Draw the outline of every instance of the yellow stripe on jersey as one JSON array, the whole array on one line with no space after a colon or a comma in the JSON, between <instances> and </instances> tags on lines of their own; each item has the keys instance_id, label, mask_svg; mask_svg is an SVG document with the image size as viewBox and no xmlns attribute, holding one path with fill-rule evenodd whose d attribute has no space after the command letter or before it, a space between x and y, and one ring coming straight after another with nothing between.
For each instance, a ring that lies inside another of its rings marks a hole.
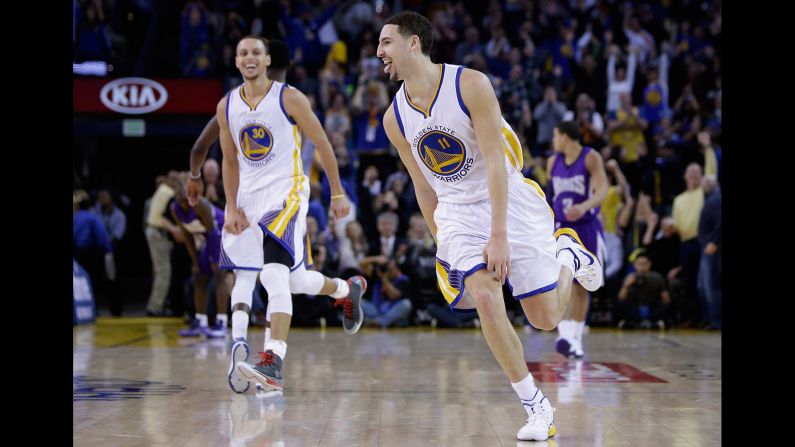
<instances>
[{"instance_id":1,"label":"yellow stripe on jersey","mask_svg":"<svg viewBox=\"0 0 795 447\"><path fill-rule=\"evenodd\" d=\"M513 155L511 158L512 162L518 171L521 171L523 166L523 153L520 145L516 137L511 129L507 127L502 127L502 132L507 140Z\"/></svg>"},{"instance_id":2,"label":"yellow stripe on jersey","mask_svg":"<svg viewBox=\"0 0 795 447\"><path fill-rule=\"evenodd\" d=\"M438 283L441 291L446 301L450 304L452 304L460 292L451 286L449 282L448 273L442 265L437 259L436 262L436 270Z\"/></svg>"},{"instance_id":3,"label":"yellow stripe on jersey","mask_svg":"<svg viewBox=\"0 0 795 447\"><path fill-rule=\"evenodd\" d=\"M298 194L298 190L303 181L300 153L300 137L297 125L293 125L293 134L295 145L293 152L293 185L288 195L285 207L268 227L268 230L281 239L288 224L300 207L300 199Z\"/></svg>"}]
</instances>

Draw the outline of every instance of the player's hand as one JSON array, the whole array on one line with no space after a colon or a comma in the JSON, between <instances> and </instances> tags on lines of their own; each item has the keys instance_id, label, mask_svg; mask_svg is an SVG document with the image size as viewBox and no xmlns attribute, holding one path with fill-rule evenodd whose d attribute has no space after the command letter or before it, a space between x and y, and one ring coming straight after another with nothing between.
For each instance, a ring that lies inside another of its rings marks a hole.
<instances>
[{"instance_id":1,"label":"player's hand","mask_svg":"<svg viewBox=\"0 0 795 447\"><path fill-rule=\"evenodd\" d=\"M576 221L584 215L587 210L581 204L577 204L570 207L564 212L568 221Z\"/></svg>"},{"instance_id":2,"label":"player's hand","mask_svg":"<svg viewBox=\"0 0 795 447\"><path fill-rule=\"evenodd\" d=\"M186 183L186 191L188 202L191 207L195 207L203 193L204 187L203 182L200 178L196 179L189 178Z\"/></svg>"},{"instance_id":3,"label":"player's hand","mask_svg":"<svg viewBox=\"0 0 795 447\"><path fill-rule=\"evenodd\" d=\"M349 213L351 208L349 203L346 197L339 197L331 200L330 206L331 210L331 214L336 218L342 218L346 217Z\"/></svg>"},{"instance_id":4,"label":"player's hand","mask_svg":"<svg viewBox=\"0 0 795 447\"><path fill-rule=\"evenodd\" d=\"M618 162L614 159L610 159L605 162L605 169L609 172L615 172L619 167Z\"/></svg>"},{"instance_id":5,"label":"player's hand","mask_svg":"<svg viewBox=\"0 0 795 447\"><path fill-rule=\"evenodd\" d=\"M483 258L487 265L487 270L495 273L497 279L502 286L505 282L505 278L510 276L510 257L507 236L496 236L492 235L489 239L483 250Z\"/></svg>"},{"instance_id":6,"label":"player's hand","mask_svg":"<svg viewBox=\"0 0 795 447\"><path fill-rule=\"evenodd\" d=\"M226 210L225 217L224 230L232 234L239 234L249 226L246 216L242 208L237 208L236 210L234 208Z\"/></svg>"}]
</instances>

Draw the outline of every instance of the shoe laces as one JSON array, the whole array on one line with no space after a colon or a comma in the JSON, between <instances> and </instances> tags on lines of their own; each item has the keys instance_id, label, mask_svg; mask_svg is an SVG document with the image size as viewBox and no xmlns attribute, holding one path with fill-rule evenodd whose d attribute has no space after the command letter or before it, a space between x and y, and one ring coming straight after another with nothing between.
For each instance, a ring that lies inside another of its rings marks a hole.
<instances>
[{"instance_id":1,"label":"shoe laces","mask_svg":"<svg viewBox=\"0 0 795 447\"><path fill-rule=\"evenodd\" d=\"M265 352L260 352L259 354L260 358L260 362L258 362L256 366L261 367L273 364L275 359L274 360L275 354L271 351L267 351Z\"/></svg>"},{"instance_id":2,"label":"shoe laces","mask_svg":"<svg viewBox=\"0 0 795 447\"><path fill-rule=\"evenodd\" d=\"M528 416L527 423L530 424L534 423L538 417L548 417L557 410L551 406L549 412L545 412L540 402L536 402L538 403L523 404L527 410Z\"/></svg>"},{"instance_id":3,"label":"shoe laces","mask_svg":"<svg viewBox=\"0 0 795 447\"><path fill-rule=\"evenodd\" d=\"M348 298L339 299L334 301L334 307L342 306L344 311L345 318L349 319L353 319L353 312L352 301Z\"/></svg>"}]
</instances>

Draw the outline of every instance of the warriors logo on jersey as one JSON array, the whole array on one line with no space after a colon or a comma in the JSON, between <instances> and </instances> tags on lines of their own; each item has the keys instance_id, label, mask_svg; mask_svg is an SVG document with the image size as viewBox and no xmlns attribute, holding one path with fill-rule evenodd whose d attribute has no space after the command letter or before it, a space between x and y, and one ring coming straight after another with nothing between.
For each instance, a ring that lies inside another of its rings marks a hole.
<instances>
[{"instance_id":1,"label":"warriors logo on jersey","mask_svg":"<svg viewBox=\"0 0 795 447\"><path fill-rule=\"evenodd\" d=\"M420 140L417 146L418 153L420 158L427 167L434 173L441 176L449 176L458 173L464 164L466 156L466 151L464 145L460 140L445 132L441 131L433 131L425 134Z\"/></svg>"},{"instance_id":2,"label":"warriors logo on jersey","mask_svg":"<svg viewBox=\"0 0 795 447\"><path fill-rule=\"evenodd\" d=\"M263 160L270 152L273 145L273 137L271 132L263 125L255 122L245 125L241 130L239 135L241 152L245 159L256 162Z\"/></svg>"}]
</instances>

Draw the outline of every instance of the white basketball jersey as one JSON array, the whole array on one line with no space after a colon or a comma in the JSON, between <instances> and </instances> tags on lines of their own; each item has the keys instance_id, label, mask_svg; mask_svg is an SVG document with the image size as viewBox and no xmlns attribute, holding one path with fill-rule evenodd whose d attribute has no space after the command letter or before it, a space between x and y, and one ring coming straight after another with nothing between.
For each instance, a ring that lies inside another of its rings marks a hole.
<instances>
[{"instance_id":1,"label":"white basketball jersey","mask_svg":"<svg viewBox=\"0 0 795 447\"><path fill-rule=\"evenodd\" d=\"M278 183L289 184L291 179L297 185L305 185L301 157L301 141L300 132L296 124L287 114L284 108L283 99L284 90L289 87L282 83L271 80L264 96L257 104L251 103L245 96L244 84L230 91L228 97L226 114L231 134L237 149L239 165L239 192L250 193Z\"/></svg>"},{"instance_id":2,"label":"white basketball jersey","mask_svg":"<svg viewBox=\"0 0 795 447\"><path fill-rule=\"evenodd\" d=\"M392 105L401 131L411 147L412 153L425 177L436 193L439 201L450 203L473 203L489 198L487 177L485 161L478 146L472 121L460 93L459 82L463 66L440 64L437 92L428 109L424 110L409 99L404 82L397 92ZM502 117L501 140L496 142L504 150L506 170L509 176L518 174L522 167L523 157L518 138L506 120Z\"/></svg>"}]
</instances>

